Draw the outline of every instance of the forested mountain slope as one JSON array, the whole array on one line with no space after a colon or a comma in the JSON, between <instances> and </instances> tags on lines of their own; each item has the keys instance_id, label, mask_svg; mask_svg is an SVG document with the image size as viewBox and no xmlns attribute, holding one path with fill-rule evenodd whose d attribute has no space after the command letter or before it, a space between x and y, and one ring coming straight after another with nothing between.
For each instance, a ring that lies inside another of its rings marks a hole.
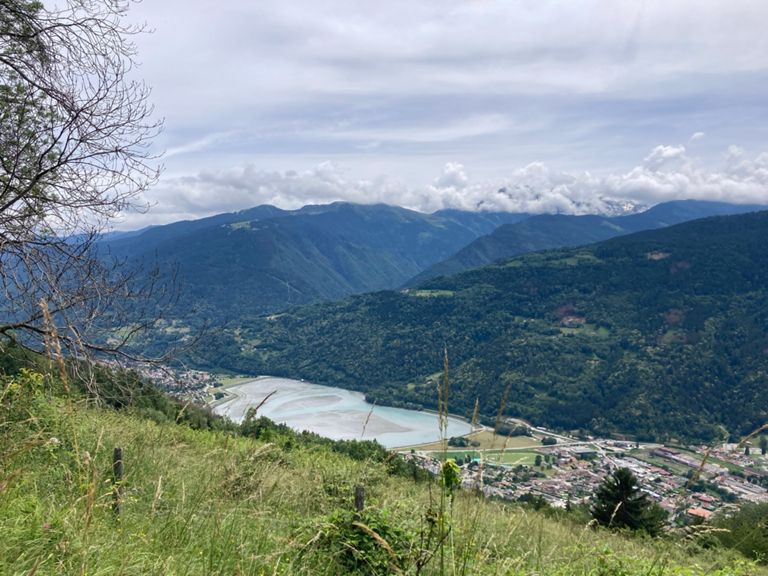
<instances>
[{"instance_id":1,"label":"forested mountain slope","mask_svg":"<svg viewBox=\"0 0 768 576\"><path fill-rule=\"evenodd\" d=\"M672 435L711 439L727 431L744 433L768 421L768 395L764 394L768 372L768 211L736 216L716 217L618 238L586 247L532 254L427 283L417 290L365 294L339 302L300 308L212 335L199 363L257 374L286 375L363 390L379 402L435 406L435 375L441 371L443 346L447 346L451 360L451 410L469 414L477 397L482 413L491 416L502 406L506 414L527 417L540 424L568 429L586 428L602 432L624 432L646 438Z\"/></svg>"},{"instance_id":2,"label":"forested mountain slope","mask_svg":"<svg viewBox=\"0 0 768 576\"><path fill-rule=\"evenodd\" d=\"M449 258L436 264L412 278L406 285L413 287L431 278L456 274L465 270L529 252L583 245L639 231L660 228L696 219L718 215L732 215L765 209L767 206L730 204L719 202L684 200L659 204L641 213L612 217L596 215L579 216L558 214L547 214L535 216L520 222L506 224L472 242Z\"/></svg>"},{"instance_id":3,"label":"forested mountain slope","mask_svg":"<svg viewBox=\"0 0 768 576\"><path fill-rule=\"evenodd\" d=\"M240 222L251 222L288 215L291 213L270 205L262 205L236 212L224 213L200 219L179 221L164 225L153 226L131 234L127 236L119 236L114 239L107 237L107 243L110 249L116 253L126 256L136 256L158 248L164 242L179 239L198 231L219 226L224 226Z\"/></svg>"},{"instance_id":4,"label":"forested mountain slope","mask_svg":"<svg viewBox=\"0 0 768 576\"><path fill-rule=\"evenodd\" d=\"M241 317L279 310L292 305L340 298L349 294L397 287L418 272L448 256L469 242L506 222L518 221L526 214L454 212L430 215L390 206L335 203L323 206L307 206L297 211L285 211L269 206L193 221L152 228L139 235L106 243L105 248L144 269L155 263L167 277L177 270L180 295L177 305L167 314L188 324L217 324Z\"/></svg>"}]
</instances>

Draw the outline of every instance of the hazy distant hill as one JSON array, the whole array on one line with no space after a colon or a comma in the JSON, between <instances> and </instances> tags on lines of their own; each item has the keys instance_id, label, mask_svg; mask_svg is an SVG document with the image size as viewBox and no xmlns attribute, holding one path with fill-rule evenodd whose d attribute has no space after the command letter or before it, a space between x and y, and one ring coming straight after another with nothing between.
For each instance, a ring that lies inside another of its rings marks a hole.
<instances>
[{"instance_id":1,"label":"hazy distant hill","mask_svg":"<svg viewBox=\"0 0 768 576\"><path fill-rule=\"evenodd\" d=\"M261 205L253 208L231 213L225 213L195 220L180 221L169 224L150 227L134 233L124 233L115 239L107 238L111 249L123 254L134 256L156 248L164 242L176 239L207 228L222 226L239 222L254 221L290 214L291 213L270 205Z\"/></svg>"},{"instance_id":2,"label":"hazy distant hill","mask_svg":"<svg viewBox=\"0 0 768 576\"><path fill-rule=\"evenodd\" d=\"M192 323L203 321L218 323L241 317L279 310L293 305L343 297L350 294L396 287L425 268L445 258L476 238L504 223L517 221L528 216L519 214L451 212L428 215L393 206L335 203L322 206L307 206L297 211L284 211L271 206L261 206L245 211L151 228L140 234L106 243L112 252L131 261L156 262L165 273L177 269L181 292L179 302L170 315Z\"/></svg>"},{"instance_id":3,"label":"hazy distant hill","mask_svg":"<svg viewBox=\"0 0 768 576\"><path fill-rule=\"evenodd\" d=\"M583 245L639 231L664 227L700 218L718 215L732 215L765 209L767 206L749 205L738 205L716 202L688 200L662 203L640 213L623 216L611 217L592 215L581 216L567 215L539 215L519 222L502 225L489 234L479 238L460 250L456 254L420 273L406 283L407 286L415 286L431 278L451 275L501 259L541 250Z\"/></svg>"},{"instance_id":4,"label":"hazy distant hill","mask_svg":"<svg viewBox=\"0 0 768 576\"><path fill-rule=\"evenodd\" d=\"M768 421L768 395L765 391L768 357L768 211L743 215L710 218L617 238L586 247L532 254L429 282L417 290L367 294L349 298L342 302L303 307L278 316L243 323L237 331L224 331L211 338L199 359L211 365L252 373L284 375L361 389L380 402L435 406L435 377L441 372L443 346L447 346L451 360L450 405L453 411L470 413L477 398L482 412L490 417L503 405L506 414L523 416L549 426L626 432L649 438L666 435L713 439L722 435L723 426L733 432L747 432Z\"/></svg>"}]
</instances>

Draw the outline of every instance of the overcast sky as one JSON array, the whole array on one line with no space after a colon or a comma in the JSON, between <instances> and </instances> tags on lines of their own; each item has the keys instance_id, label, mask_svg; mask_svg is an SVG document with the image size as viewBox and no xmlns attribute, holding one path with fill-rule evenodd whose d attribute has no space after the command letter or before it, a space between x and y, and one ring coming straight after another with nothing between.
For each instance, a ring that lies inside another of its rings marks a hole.
<instances>
[{"instance_id":1,"label":"overcast sky","mask_svg":"<svg viewBox=\"0 0 768 576\"><path fill-rule=\"evenodd\" d=\"M424 211L448 208L586 212L603 210L614 200L650 204L680 197L768 203L768 3L764 0L417 0L228 0L218 3L171 0L146 0L132 8L131 19L146 21L155 32L139 39L140 74L153 88L153 100L166 129L155 145L165 152L165 175L145 199L154 205L147 215L128 215L120 228L198 217L268 203L289 208L338 200L393 203Z\"/></svg>"}]
</instances>

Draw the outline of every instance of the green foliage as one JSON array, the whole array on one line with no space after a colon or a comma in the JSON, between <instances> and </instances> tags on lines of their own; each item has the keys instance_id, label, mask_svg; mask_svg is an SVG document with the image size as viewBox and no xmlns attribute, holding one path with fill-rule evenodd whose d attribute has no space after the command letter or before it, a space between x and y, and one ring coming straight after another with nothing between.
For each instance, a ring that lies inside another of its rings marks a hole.
<instances>
[{"instance_id":1,"label":"green foliage","mask_svg":"<svg viewBox=\"0 0 768 576\"><path fill-rule=\"evenodd\" d=\"M555 429L632 433L642 441L671 436L709 441L722 436L722 426L735 435L751 432L768 420L768 397L762 392L768 367L768 253L762 243L768 232L768 212L708 219L611 240L590 247L534 254L428 283L424 289L452 291L452 297L411 298L407 293L383 292L353 297L342 302L299 308L271 318L243 322L236 330L223 330L197 360L203 364L249 373L264 373L359 389L378 404L436 406L434 374L442 364L443 342L451 352L451 410L470 417L478 397L482 414L494 418L508 389L504 415L516 415Z\"/></svg>"},{"instance_id":2,"label":"green foliage","mask_svg":"<svg viewBox=\"0 0 768 576\"><path fill-rule=\"evenodd\" d=\"M530 493L526 493L518 497L517 501L537 511L551 511L551 507L547 501L543 496Z\"/></svg>"},{"instance_id":3,"label":"green foliage","mask_svg":"<svg viewBox=\"0 0 768 576\"><path fill-rule=\"evenodd\" d=\"M210 407L181 401L165 394L143 378L135 371L111 368L97 363L90 368L91 378L87 381L76 377L72 380L82 393L99 403L120 410L130 410L158 422L173 421L185 424L194 429L226 430L235 431L238 427L230 421L213 413Z\"/></svg>"},{"instance_id":4,"label":"green foliage","mask_svg":"<svg viewBox=\"0 0 768 576\"><path fill-rule=\"evenodd\" d=\"M271 442L222 431L194 428L171 420L157 423L129 406L116 409L101 407L77 392L67 397L54 378L39 369L3 375L0 410L0 574L50 576L65 574L143 574L329 576L348 573L373 574L397 573L412 574L590 576L598 574L758 576L765 571L736 557L727 550L703 551L685 542L646 541L602 532L586 532L582 523L456 491L443 517L445 531L436 529L435 483L418 483L390 474L391 461L356 460L326 444L296 435L291 444L281 437L279 426L262 421L257 428L275 432ZM124 494L119 519L112 510L112 448L123 447L125 467ZM368 505L357 517L351 510L353 486L365 485ZM349 454L360 454L356 445Z\"/></svg>"},{"instance_id":5,"label":"green foliage","mask_svg":"<svg viewBox=\"0 0 768 576\"><path fill-rule=\"evenodd\" d=\"M372 508L368 508L358 513L343 509L333 511L320 525L316 546L324 550L339 568L339 573L369 575L400 574L405 567L409 565L414 551L414 534L399 527L385 511Z\"/></svg>"},{"instance_id":6,"label":"green foliage","mask_svg":"<svg viewBox=\"0 0 768 576\"><path fill-rule=\"evenodd\" d=\"M44 379L43 375L27 368L21 368L16 374L0 378L0 422L4 427L4 432L6 443L2 449L12 452L19 447L17 443L22 443L41 434L44 430L40 420L34 417L37 413L43 411L47 413L44 390Z\"/></svg>"},{"instance_id":7,"label":"green foliage","mask_svg":"<svg viewBox=\"0 0 768 576\"><path fill-rule=\"evenodd\" d=\"M625 468L619 468L606 478L595 494L591 513L594 519L602 526L618 529L642 530L653 536L660 533L666 518L666 512L662 509L645 494L641 492L636 478L631 471Z\"/></svg>"},{"instance_id":8,"label":"green foliage","mask_svg":"<svg viewBox=\"0 0 768 576\"><path fill-rule=\"evenodd\" d=\"M499 224L520 219L521 215L502 213L457 212L427 215L398 207L382 205L360 205L338 202L329 205L309 207L294 211L285 211L269 206L261 206L241 213L225 214L198 221L176 223L110 242L110 251L138 263L140 270L144 261L157 260L165 275L178 274L181 291L178 300L165 316L192 327L217 326L239 321L244 315L251 317L307 303L341 298L350 294L398 287L418 272L451 254L480 235L490 232ZM173 340L177 335L169 330L164 337L152 335L156 346L164 339ZM216 341L216 348L227 349L226 341Z\"/></svg>"},{"instance_id":9,"label":"green foliage","mask_svg":"<svg viewBox=\"0 0 768 576\"><path fill-rule=\"evenodd\" d=\"M442 463L440 475L441 485L447 493L451 494L461 486L461 470L454 459L448 458Z\"/></svg>"},{"instance_id":10,"label":"green foliage","mask_svg":"<svg viewBox=\"0 0 768 576\"><path fill-rule=\"evenodd\" d=\"M532 433L529 427L524 425L517 425L513 426L506 424L500 424L495 428L496 434L504 435L512 437L523 436L532 436Z\"/></svg>"},{"instance_id":11,"label":"green foliage","mask_svg":"<svg viewBox=\"0 0 768 576\"><path fill-rule=\"evenodd\" d=\"M719 529L715 534L721 545L738 550L747 557L764 563L768 562L768 503L751 503L742 505L739 510L719 514L713 521L714 526Z\"/></svg>"},{"instance_id":12,"label":"green foliage","mask_svg":"<svg viewBox=\"0 0 768 576\"><path fill-rule=\"evenodd\" d=\"M764 206L732 205L723 203L700 201L674 201L656 205L644 212L625 216L611 217L592 215L583 216L542 214L518 222L503 224L491 233L481 237L464 247L454 255L417 275L409 284L415 286L435 277L456 274L468 269L483 266L499 260L535 251L584 245L635 232L663 227L713 215L734 214L763 209Z\"/></svg>"},{"instance_id":13,"label":"green foliage","mask_svg":"<svg viewBox=\"0 0 768 576\"><path fill-rule=\"evenodd\" d=\"M464 437L450 437L447 441L448 446L457 447L467 447L471 444L470 440Z\"/></svg>"},{"instance_id":14,"label":"green foliage","mask_svg":"<svg viewBox=\"0 0 768 576\"><path fill-rule=\"evenodd\" d=\"M276 443L288 450L296 446L311 447L323 447L356 461L366 461L386 464L392 474L411 477L415 479L423 479L426 473L415 470L412 463L407 463L399 456L389 451L376 441L366 440L333 440L307 431L297 432L285 424L279 424L264 416L257 416L255 411L249 410L244 420L240 426L240 434L266 442Z\"/></svg>"}]
</instances>

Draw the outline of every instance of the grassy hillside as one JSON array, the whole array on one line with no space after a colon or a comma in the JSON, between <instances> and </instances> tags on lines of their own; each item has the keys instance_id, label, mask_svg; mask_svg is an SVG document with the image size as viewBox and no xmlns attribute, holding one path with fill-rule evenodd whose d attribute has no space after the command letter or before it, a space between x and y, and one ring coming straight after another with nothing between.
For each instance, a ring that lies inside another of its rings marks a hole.
<instances>
[{"instance_id":1,"label":"grassy hillside","mask_svg":"<svg viewBox=\"0 0 768 576\"><path fill-rule=\"evenodd\" d=\"M727 551L706 551L693 541L676 538L648 540L588 529L578 517L545 515L526 508L487 501L466 491L449 498L436 483L393 476L387 461L353 459L295 435L282 435L279 429L255 439L228 432L192 429L172 422L158 423L126 408L120 412L94 407L81 396L65 393L61 383L31 371L2 376L0 394L0 572L5 575L111 575L412 574L669 575L749 575L767 573ZM115 513L112 456L115 446L123 447L124 473L119 513ZM352 505L354 486L366 487L366 509L354 517Z\"/></svg>"},{"instance_id":2,"label":"grassy hillside","mask_svg":"<svg viewBox=\"0 0 768 576\"><path fill-rule=\"evenodd\" d=\"M242 325L237 332L224 331L211 339L201 361L250 373L285 375L364 390L378 402L435 406L433 375L440 370L443 345L448 346L454 377L451 409L470 415L477 397L482 413L493 417L502 404L508 414L526 417L538 423L567 429L586 428L601 432L624 432L648 439L670 435L709 440L748 432L768 421L768 398L764 393L765 375L768 371L768 254L763 243L768 234L768 212L707 219L619 238L583 248L533 254L428 283L413 291L371 293L338 303L295 309L285 314Z\"/></svg>"}]
</instances>

